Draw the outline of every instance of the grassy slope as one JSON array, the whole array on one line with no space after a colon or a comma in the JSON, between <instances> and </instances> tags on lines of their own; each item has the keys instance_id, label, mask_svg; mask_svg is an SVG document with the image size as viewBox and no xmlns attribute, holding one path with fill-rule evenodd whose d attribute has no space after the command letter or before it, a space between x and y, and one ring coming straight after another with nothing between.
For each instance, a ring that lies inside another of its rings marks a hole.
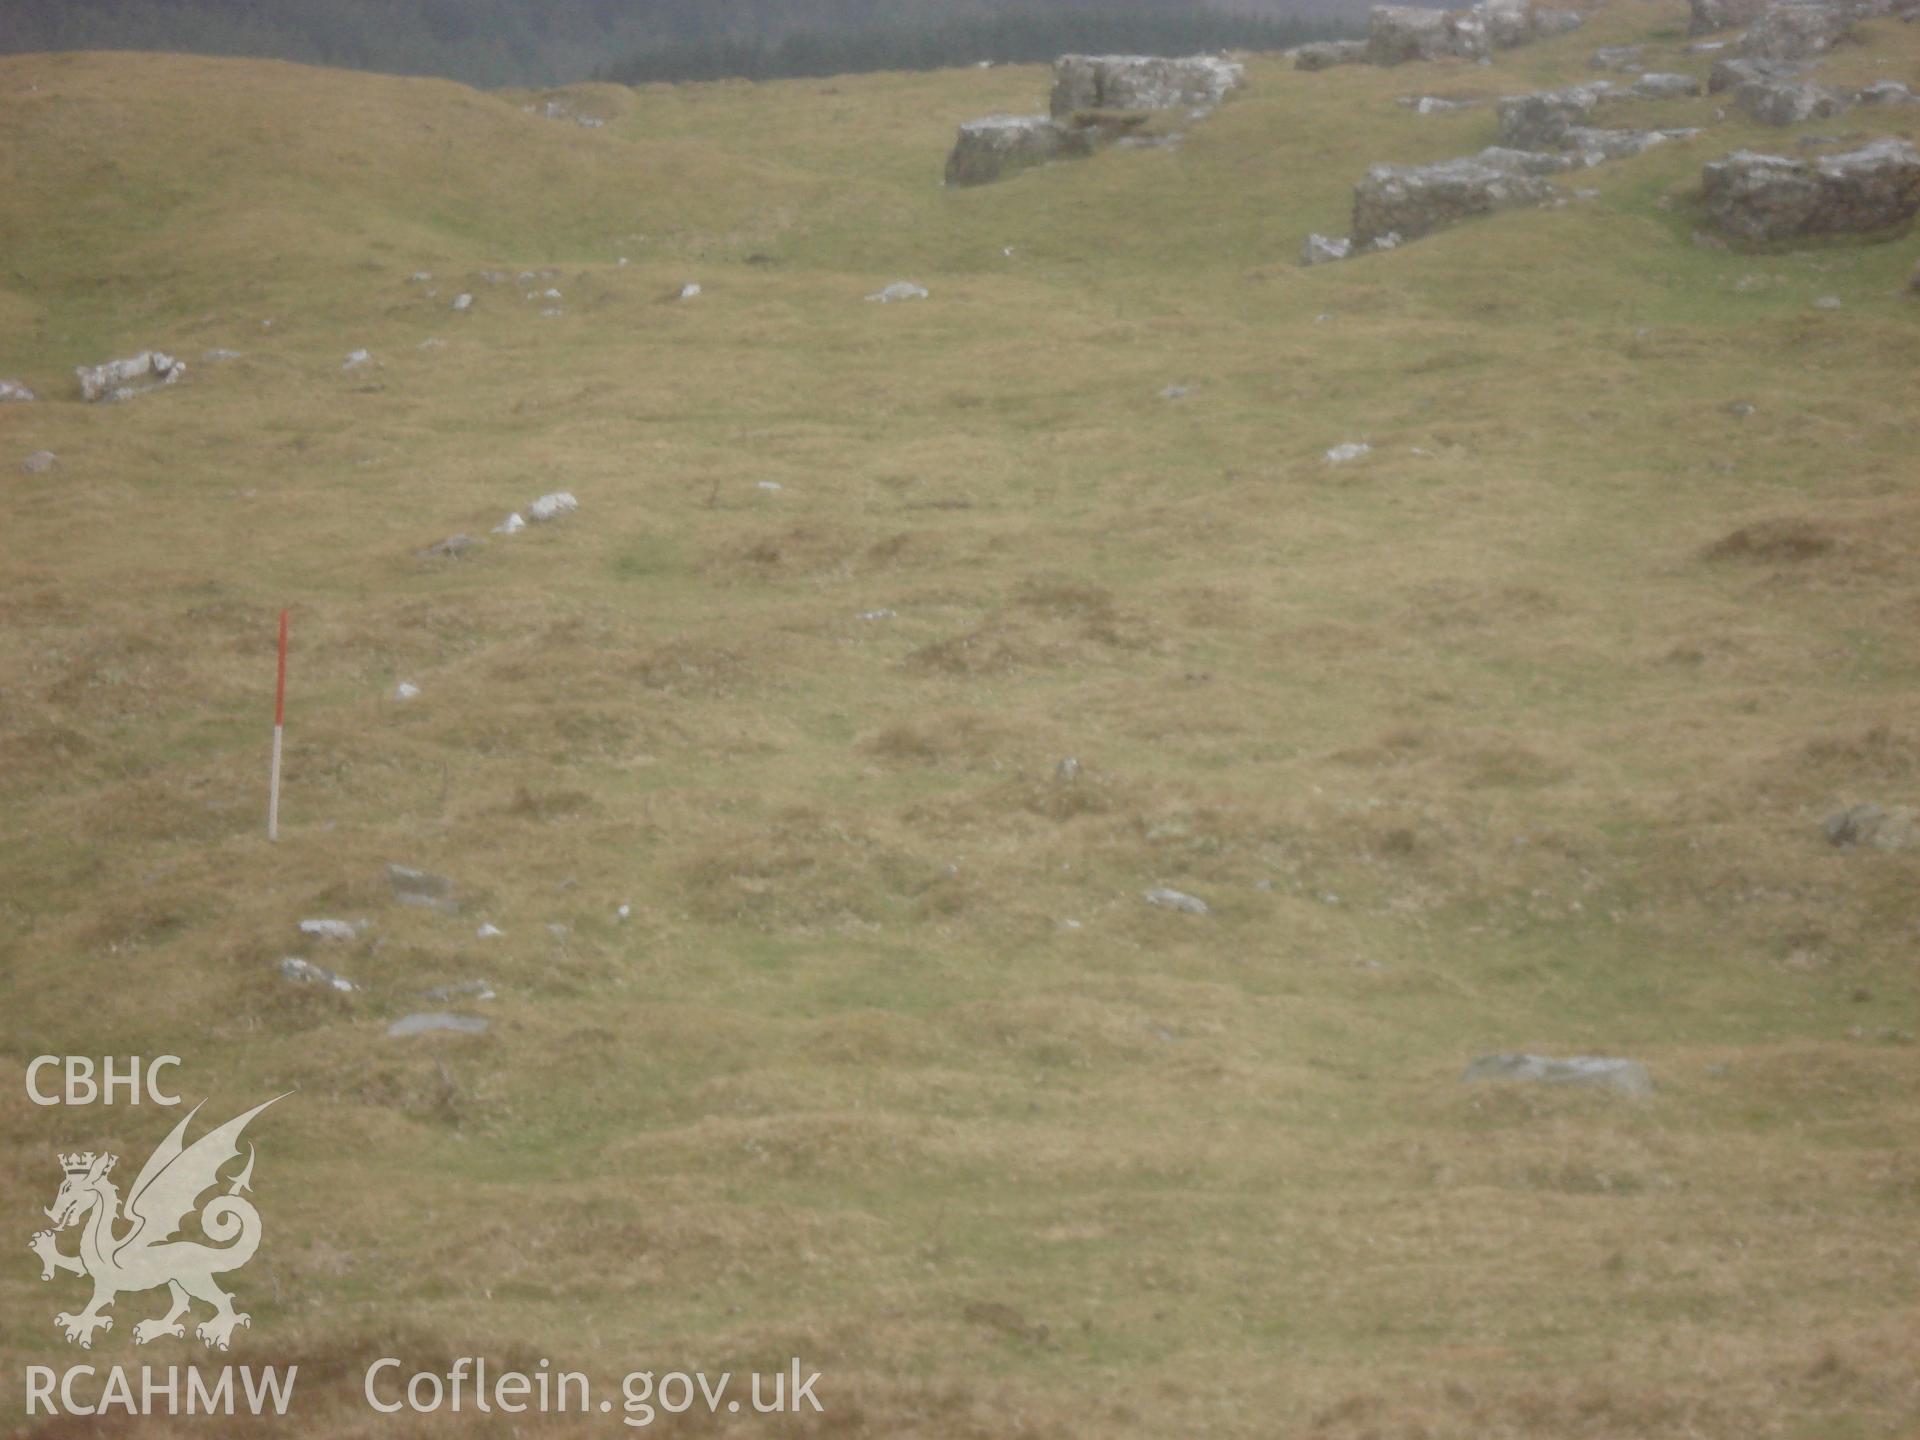
<instances>
[{"instance_id":1,"label":"grassy slope","mask_svg":"<svg viewBox=\"0 0 1920 1440\"><path fill-rule=\"evenodd\" d=\"M1304 272L1290 262L1304 232L1342 228L1349 184L1369 162L1459 154L1492 138L1489 111L1417 118L1391 99L1420 89L1495 94L1581 77L1593 46L1658 35L1652 68L1687 68L1671 8L1619 4L1577 36L1475 69L1250 70L1250 88L1171 151L1114 153L968 193L936 185L954 122L1042 97L1040 69L575 93L611 123L587 132L449 84L149 56L0 61L0 365L55 399L0 411L0 462L50 447L64 468L0 487L0 934L3 1052L179 1053L215 1111L298 1085L260 1140L267 1247L237 1283L256 1320L243 1357L301 1361L304 1410L360 1434L359 1362L544 1354L587 1369L821 1365L829 1435L1880 1435L1916 1421L1914 859L1828 849L1816 820L1843 800L1917 801L1914 307L1897 296L1914 241L1750 257L1693 244L1699 162L1764 134L1735 125L1584 176L1598 201L1470 225L1388 255ZM24 1236L61 1147L142 1149L158 1129L132 1112L41 1112L0 1086L0 1166ZM1458 1088L1459 1065L1491 1048L1632 1052L1656 1070L1652 1103ZM147 346L244 351L173 391L103 410L68 403L67 366ZM273 610L296 609L286 835L259 835ZM480 974L502 990L482 1041L392 1043L383 1027L428 985ZM58 1302L22 1254L0 1277L7 1364L69 1361L47 1321ZM582 514L449 566L412 552L564 486ZM460 922L394 907L380 877L387 859L450 872L472 901ZM1702 547L1757 521L1804 521L1832 543L1814 556L1705 560ZM1828 73L1920 81L1920 36L1885 21ZM353 1001L290 989L270 969L301 952L375 987ZM468 276L551 265L565 316ZM296 919L368 916L367 944L303 951ZM1206 896L1208 919L1147 909L1156 882ZM870 306L861 295L901 276L933 289L924 305ZM134 1362L126 1331L150 1301L130 1296L100 1354ZM1815 127L1920 132L1898 111ZM1674 123L1711 117L1699 100L1641 109ZM1355 438L1374 455L1337 470L1320 453Z\"/></svg>"}]
</instances>

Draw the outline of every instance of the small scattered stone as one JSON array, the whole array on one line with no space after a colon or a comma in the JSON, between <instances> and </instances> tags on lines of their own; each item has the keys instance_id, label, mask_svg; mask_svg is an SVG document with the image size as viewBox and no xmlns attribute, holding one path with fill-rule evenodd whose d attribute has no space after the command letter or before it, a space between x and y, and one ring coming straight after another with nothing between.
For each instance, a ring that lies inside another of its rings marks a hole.
<instances>
[{"instance_id":1,"label":"small scattered stone","mask_svg":"<svg viewBox=\"0 0 1920 1440\"><path fill-rule=\"evenodd\" d=\"M35 393L22 382L9 379L0 379L0 403L22 403L33 402L36 398Z\"/></svg>"},{"instance_id":2,"label":"small scattered stone","mask_svg":"<svg viewBox=\"0 0 1920 1440\"><path fill-rule=\"evenodd\" d=\"M680 288L677 298L682 301L698 298L703 292L700 284L695 282L687 282Z\"/></svg>"},{"instance_id":3,"label":"small scattered stone","mask_svg":"<svg viewBox=\"0 0 1920 1440\"><path fill-rule=\"evenodd\" d=\"M1078 780L1082 772L1081 762L1075 757L1068 756L1060 760L1055 768L1055 779L1061 783L1072 783Z\"/></svg>"},{"instance_id":4,"label":"small scattered stone","mask_svg":"<svg viewBox=\"0 0 1920 1440\"><path fill-rule=\"evenodd\" d=\"M319 985L325 988L344 993L350 993L363 988L346 978L299 957L282 958L276 967L285 979L298 983Z\"/></svg>"},{"instance_id":5,"label":"small scattered stone","mask_svg":"<svg viewBox=\"0 0 1920 1440\"><path fill-rule=\"evenodd\" d=\"M1185 398L1192 393L1192 387L1184 385L1171 384L1162 388L1159 393L1159 398L1166 400L1177 400Z\"/></svg>"},{"instance_id":6,"label":"small scattered stone","mask_svg":"<svg viewBox=\"0 0 1920 1440\"><path fill-rule=\"evenodd\" d=\"M888 620L897 618L895 610L884 608L861 612L855 617L862 621L872 622Z\"/></svg>"},{"instance_id":7,"label":"small scattered stone","mask_svg":"<svg viewBox=\"0 0 1920 1440\"><path fill-rule=\"evenodd\" d=\"M53 452L41 450L31 453L22 460L20 468L23 472L31 474L45 474L57 467L57 458Z\"/></svg>"},{"instance_id":8,"label":"small scattered stone","mask_svg":"<svg viewBox=\"0 0 1920 1440\"><path fill-rule=\"evenodd\" d=\"M469 292L463 292L455 297L451 307L455 312L465 312L471 309L474 302L474 295Z\"/></svg>"},{"instance_id":9,"label":"small scattered stone","mask_svg":"<svg viewBox=\"0 0 1920 1440\"><path fill-rule=\"evenodd\" d=\"M1156 887L1145 892L1143 898L1151 906L1197 915L1208 915L1212 912L1206 902L1195 896L1167 887Z\"/></svg>"},{"instance_id":10,"label":"small scattered stone","mask_svg":"<svg viewBox=\"0 0 1920 1440\"><path fill-rule=\"evenodd\" d=\"M404 1038L427 1033L442 1032L471 1035L483 1034L489 1029L489 1022L483 1018L462 1016L443 1012L426 1012L411 1014L394 1021L388 1027L387 1034L389 1038Z\"/></svg>"},{"instance_id":11,"label":"small scattered stone","mask_svg":"<svg viewBox=\"0 0 1920 1440\"><path fill-rule=\"evenodd\" d=\"M1325 463L1332 465L1348 463L1363 457L1370 453L1371 445L1365 442L1345 442L1329 449L1325 454Z\"/></svg>"},{"instance_id":12,"label":"small scattered stone","mask_svg":"<svg viewBox=\"0 0 1920 1440\"><path fill-rule=\"evenodd\" d=\"M916 283L907 281L896 281L887 285L880 290L866 296L867 301L882 303L889 303L913 300L922 300L929 297L929 291Z\"/></svg>"},{"instance_id":13,"label":"small scattered stone","mask_svg":"<svg viewBox=\"0 0 1920 1440\"><path fill-rule=\"evenodd\" d=\"M1310 233L1303 244L1300 262L1304 267L1350 258L1353 251L1353 243L1350 237L1329 237L1316 233Z\"/></svg>"},{"instance_id":14,"label":"small scattered stone","mask_svg":"<svg viewBox=\"0 0 1920 1440\"><path fill-rule=\"evenodd\" d=\"M502 938L505 932L489 922L479 926L476 932L476 939Z\"/></svg>"},{"instance_id":15,"label":"small scattered stone","mask_svg":"<svg viewBox=\"0 0 1920 1440\"><path fill-rule=\"evenodd\" d=\"M241 352L228 348L216 347L203 353L203 361L209 363L220 363L229 362L242 358Z\"/></svg>"},{"instance_id":16,"label":"small scattered stone","mask_svg":"<svg viewBox=\"0 0 1920 1440\"><path fill-rule=\"evenodd\" d=\"M1814 308L1825 310L1837 310L1843 307L1843 301L1838 296L1822 296L1813 302Z\"/></svg>"},{"instance_id":17,"label":"small scattered stone","mask_svg":"<svg viewBox=\"0 0 1920 1440\"><path fill-rule=\"evenodd\" d=\"M577 500L570 492L563 491L550 493L539 498L528 507L527 518L534 523L550 522L579 509Z\"/></svg>"},{"instance_id":18,"label":"small scattered stone","mask_svg":"<svg viewBox=\"0 0 1920 1440\"><path fill-rule=\"evenodd\" d=\"M420 688L409 682L401 681L396 686L393 693L393 700L400 702L410 701L419 697L422 693Z\"/></svg>"},{"instance_id":19,"label":"small scattered stone","mask_svg":"<svg viewBox=\"0 0 1920 1440\"><path fill-rule=\"evenodd\" d=\"M464 534L455 534L424 548L418 552L421 557L433 559L455 559L463 557L479 547L484 542Z\"/></svg>"},{"instance_id":20,"label":"small scattered stone","mask_svg":"<svg viewBox=\"0 0 1920 1440\"><path fill-rule=\"evenodd\" d=\"M526 529L526 521L518 512L511 513L501 524L493 528L492 533L510 535L519 533Z\"/></svg>"},{"instance_id":21,"label":"small scattered stone","mask_svg":"<svg viewBox=\"0 0 1920 1440\"><path fill-rule=\"evenodd\" d=\"M1640 1061L1607 1057L1554 1058L1518 1053L1487 1055L1470 1062L1461 1078L1463 1083L1504 1080L1603 1088L1634 1096L1650 1095L1653 1086L1647 1067Z\"/></svg>"},{"instance_id":22,"label":"small scattered stone","mask_svg":"<svg viewBox=\"0 0 1920 1440\"><path fill-rule=\"evenodd\" d=\"M365 349L357 349L349 353L341 366L342 370L350 370L372 362L372 357L369 351Z\"/></svg>"}]
</instances>

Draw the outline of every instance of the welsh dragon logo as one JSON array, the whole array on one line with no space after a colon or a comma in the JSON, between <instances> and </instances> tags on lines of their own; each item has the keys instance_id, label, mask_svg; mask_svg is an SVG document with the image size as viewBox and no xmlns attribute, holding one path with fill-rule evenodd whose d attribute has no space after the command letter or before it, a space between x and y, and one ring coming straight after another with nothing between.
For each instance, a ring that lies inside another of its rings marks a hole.
<instances>
[{"instance_id":1,"label":"welsh dragon logo","mask_svg":"<svg viewBox=\"0 0 1920 1440\"><path fill-rule=\"evenodd\" d=\"M239 1155L238 1139L249 1122L283 1095L250 1109L187 1146L183 1141L188 1126L201 1107L197 1105L159 1145L131 1183L123 1209L119 1191L109 1177L119 1157L89 1152L59 1156L66 1177L46 1214L55 1227L35 1234L27 1247L41 1258L43 1282L64 1271L92 1279L93 1298L79 1315L62 1312L54 1320L69 1342L91 1349L95 1331L110 1331L114 1320L103 1312L123 1293L167 1287L171 1299L166 1315L133 1325L135 1343L145 1344L164 1336L184 1338L183 1316L190 1318L193 1299L213 1306L215 1314L195 1328L199 1340L226 1351L235 1328L250 1325L250 1316L233 1308L233 1296L220 1288L213 1276L241 1269L254 1255L262 1233L259 1213L241 1193L250 1187L254 1158L250 1143L245 1167L226 1181L227 1189L198 1208L198 1225L211 1244L176 1237L204 1192L223 1182L219 1170ZM78 1255L63 1254L57 1248L58 1233L81 1225Z\"/></svg>"}]
</instances>

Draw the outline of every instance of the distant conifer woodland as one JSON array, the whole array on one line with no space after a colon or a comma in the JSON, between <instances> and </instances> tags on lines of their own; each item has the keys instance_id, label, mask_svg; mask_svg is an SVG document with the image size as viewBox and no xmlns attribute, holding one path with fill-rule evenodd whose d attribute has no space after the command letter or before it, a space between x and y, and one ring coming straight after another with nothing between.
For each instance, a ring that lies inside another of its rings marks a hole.
<instances>
[{"instance_id":1,"label":"distant conifer woodland","mask_svg":"<svg viewBox=\"0 0 1920 1440\"><path fill-rule=\"evenodd\" d=\"M514 0L7 0L0 8L0 53L97 49L156 50L273 58L394 73L438 75L482 85L539 85L596 77L628 83L742 77L759 79L1048 59L1069 50L1121 50L1170 53L1226 48L1275 49L1352 32L1353 22L1326 8L1297 13L1242 13L1198 0L1049 0L1017 5L1000 0Z\"/></svg>"}]
</instances>

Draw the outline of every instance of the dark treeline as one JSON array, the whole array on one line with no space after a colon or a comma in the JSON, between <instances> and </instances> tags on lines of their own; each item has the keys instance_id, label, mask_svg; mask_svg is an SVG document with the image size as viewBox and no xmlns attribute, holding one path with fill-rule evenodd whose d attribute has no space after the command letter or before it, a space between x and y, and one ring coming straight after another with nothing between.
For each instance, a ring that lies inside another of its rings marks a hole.
<instances>
[{"instance_id":1,"label":"dark treeline","mask_svg":"<svg viewBox=\"0 0 1920 1440\"><path fill-rule=\"evenodd\" d=\"M272 58L407 74L441 75L480 85L544 85L602 75L629 81L817 75L887 68L920 69L976 62L1039 60L1067 50L1193 51L1222 48L1275 48L1336 32L1340 22L1329 18L1262 18L1228 13L1201 0L0 0L0 53L86 49L166 50Z\"/></svg>"},{"instance_id":2,"label":"dark treeline","mask_svg":"<svg viewBox=\"0 0 1920 1440\"><path fill-rule=\"evenodd\" d=\"M1225 49L1277 50L1312 40L1356 34L1353 22L1329 16L1247 17L1200 10L1185 12L1121 8L1074 10L1054 13L1010 12L914 24L888 23L841 30L802 30L776 38L728 37L653 46L599 70L596 77L626 84L741 77L752 79L811 77L882 70L928 70L990 61L1000 63L1040 62L1069 52L1183 54Z\"/></svg>"}]
</instances>

